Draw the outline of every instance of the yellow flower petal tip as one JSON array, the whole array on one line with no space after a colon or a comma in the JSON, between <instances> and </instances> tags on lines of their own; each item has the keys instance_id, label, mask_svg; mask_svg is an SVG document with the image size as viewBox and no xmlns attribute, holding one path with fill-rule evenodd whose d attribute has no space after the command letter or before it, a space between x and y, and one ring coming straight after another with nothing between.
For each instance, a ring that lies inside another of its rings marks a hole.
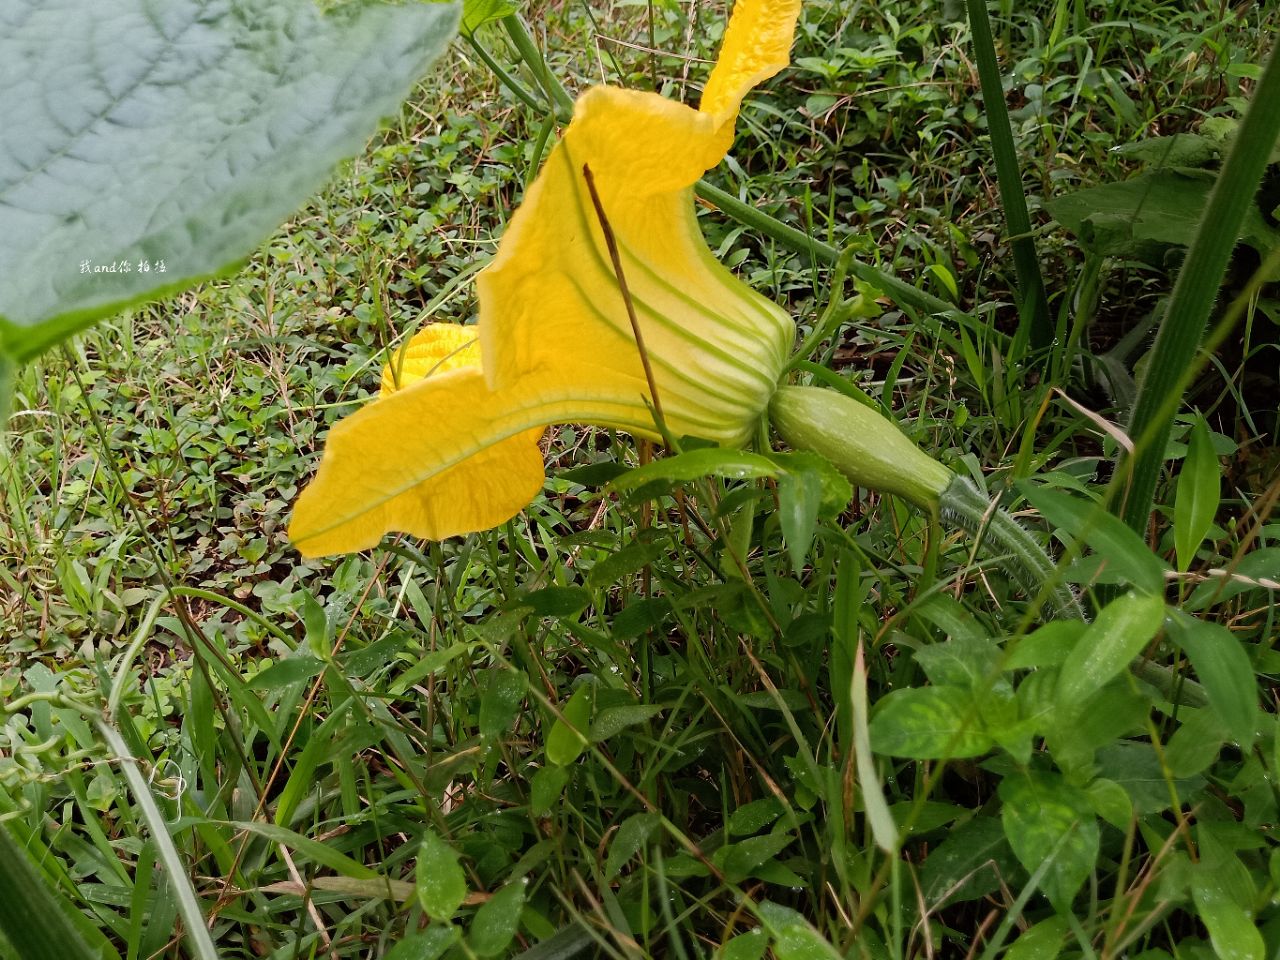
<instances>
[{"instance_id":1,"label":"yellow flower petal tip","mask_svg":"<svg viewBox=\"0 0 1280 960\"><path fill-rule=\"evenodd\" d=\"M725 35L717 63L704 89L700 110L724 120L735 120L742 100L753 87L778 73L790 63L790 50L802 5L801 0L738 0L734 7Z\"/></svg>"},{"instance_id":2,"label":"yellow flower petal tip","mask_svg":"<svg viewBox=\"0 0 1280 960\"><path fill-rule=\"evenodd\" d=\"M297 503L289 534L306 557L347 552L372 547L389 530L432 539L493 527L514 515L535 496L545 480L538 439L548 423L586 423L624 429L658 439L650 387L619 283L582 172L589 165L619 254L667 427L674 436L694 435L723 444L742 444L752 436L776 388L794 339L794 323L781 308L757 294L716 261L699 232L691 186L728 151L739 104L749 88L786 66L800 0L738 0L700 111L653 94L597 86L580 97L570 124L507 227L494 260L478 277L479 321L475 326L431 325L414 336L386 365L380 398L332 428L317 475Z\"/></svg>"}]
</instances>

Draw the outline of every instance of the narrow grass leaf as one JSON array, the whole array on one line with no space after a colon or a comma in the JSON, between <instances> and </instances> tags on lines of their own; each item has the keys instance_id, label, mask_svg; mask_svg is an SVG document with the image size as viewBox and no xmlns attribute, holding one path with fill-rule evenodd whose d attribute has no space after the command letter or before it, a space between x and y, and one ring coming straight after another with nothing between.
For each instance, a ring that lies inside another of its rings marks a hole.
<instances>
[{"instance_id":1,"label":"narrow grass leaf","mask_svg":"<svg viewBox=\"0 0 1280 960\"><path fill-rule=\"evenodd\" d=\"M78 908L52 889L14 839L5 825L0 823L0 899L0 930L23 960L118 960L119 956L99 933L93 947L74 925L69 914Z\"/></svg>"},{"instance_id":2,"label":"narrow grass leaf","mask_svg":"<svg viewBox=\"0 0 1280 960\"><path fill-rule=\"evenodd\" d=\"M191 953L199 960L218 960L218 955L211 938L195 892L191 884L189 870L176 849L167 824L136 761L118 731L108 723L99 721L98 728L109 749L119 760L120 767L128 783L142 820L146 822L168 881L178 902L179 911L185 926L184 936Z\"/></svg>"},{"instance_id":3,"label":"narrow grass leaf","mask_svg":"<svg viewBox=\"0 0 1280 960\"><path fill-rule=\"evenodd\" d=\"M883 788L876 770L871 745L868 721L868 709L867 676L863 644L859 641L856 649L850 688L856 767L866 815L877 845L888 854L895 855L899 842L897 827L884 795Z\"/></svg>"}]
</instances>

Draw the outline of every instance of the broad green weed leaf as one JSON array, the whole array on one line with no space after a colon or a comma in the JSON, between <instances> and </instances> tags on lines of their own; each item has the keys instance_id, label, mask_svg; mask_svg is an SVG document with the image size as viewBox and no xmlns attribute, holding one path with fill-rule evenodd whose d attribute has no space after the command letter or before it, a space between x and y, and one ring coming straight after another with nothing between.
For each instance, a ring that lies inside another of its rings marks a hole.
<instances>
[{"instance_id":1,"label":"broad green weed leaf","mask_svg":"<svg viewBox=\"0 0 1280 960\"><path fill-rule=\"evenodd\" d=\"M778 960L837 960L841 956L828 941L804 919L802 915L791 909L769 901L764 901L758 905L759 912L773 938L773 951Z\"/></svg>"},{"instance_id":2,"label":"broad green weed leaf","mask_svg":"<svg viewBox=\"0 0 1280 960\"><path fill-rule=\"evenodd\" d=\"M993 742L980 728L978 710L969 692L955 687L925 687L892 691L882 699L869 725L872 750L878 754L922 759L962 758L981 755L991 749Z\"/></svg>"},{"instance_id":3,"label":"broad green weed leaf","mask_svg":"<svg viewBox=\"0 0 1280 960\"><path fill-rule=\"evenodd\" d=\"M1010 849L1000 822L993 818L980 816L954 829L925 860L921 874L921 885L927 905L936 909L948 903L978 899L1000 888L1001 882L1010 884L1018 865Z\"/></svg>"},{"instance_id":4,"label":"broad green weed leaf","mask_svg":"<svg viewBox=\"0 0 1280 960\"><path fill-rule=\"evenodd\" d=\"M1227 892L1215 872L1201 863L1193 874L1191 888L1196 910L1208 931L1214 951L1221 960L1264 960L1267 954L1263 938L1250 917Z\"/></svg>"},{"instance_id":5,"label":"broad green weed leaf","mask_svg":"<svg viewBox=\"0 0 1280 960\"><path fill-rule=\"evenodd\" d=\"M1108 513L1099 505L1046 487L1022 482L1019 487L1027 498L1049 522L1085 543L1128 583L1147 593L1163 594L1166 564L1149 549L1139 536L1116 517Z\"/></svg>"},{"instance_id":6,"label":"broad green weed leaf","mask_svg":"<svg viewBox=\"0 0 1280 960\"><path fill-rule=\"evenodd\" d=\"M1171 608L1166 623L1170 639L1185 652L1209 699L1210 706L1237 742L1246 750L1252 744L1259 717L1256 681L1249 657L1241 643L1231 631L1220 625L1210 623Z\"/></svg>"},{"instance_id":7,"label":"broad green weed leaf","mask_svg":"<svg viewBox=\"0 0 1280 960\"><path fill-rule=\"evenodd\" d=\"M1039 771L1025 771L1006 777L998 787L1003 807L1002 817L1005 835L1022 865L1031 873L1048 860L1048 867L1042 882L1042 890L1059 912L1066 912L1076 894L1094 868L1099 849L1100 834L1096 818L1083 791L1066 783L1058 774Z\"/></svg>"},{"instance_id":8,"label":"broad green weed leaf","mask_svg":"<svg viewBox=\"0 0 1280 960\"><path fill-rule=\"evenodd\" d=\"M768 946L768 937L763 929L757 929L736 936L727 941L720 946L715 955L716 960L761 960Z\"/></svg>"},{"instance_id":9,"label":"broad green weed leaf","mask_svg":"<svg viewBox=\"0 0 1280 960\"><path fill-rule=\"evenodd\" d=\"M1044 920L1022 933L1004 955L1004 960L1053 960L1060 952L1069 929L1067 920L1059 915Z\"/></svg>"},{"instance_id":10,"label":"broad green weed leaf","mask_svg":"<svg viewBox=\"0 0 1280 960\"><path fill-rule=\"evenodd\" d=\"M1178 571L1183 572L1188 570L1197 550L1210 530L1220 502L1221 490L1221 474L1219 462L1204 417L1198 415L1192 427L1188 449L1178 479L1174 503L1174 537Z\"/></svg>"},{"instance_id":11,"label":"broad green weed leaf","mask_svg":"<svg viewBox=\"0 0 1280 960\"><path fill-rule=\"evenodd\" d=\"M1062 666L1057 687L1056 702L1059 709L1068 710L1075 708L1110 680L1119 675L1157 633L1164 619L1165 607L1160 597L1129 592L1117 598L1105 607L1072 649Z\"/></svg>"},{"instance_id":12,"label":"broad green weed leaf","mask_svg":"<svg viewBox=\"0 0 1280 960\"><path fill-rule=\"evenodd\" d=\"M461 933L459 928L451 924L434 923L425 930L412 932L394 945L386 955L386 960L436 960L440 957L460 939Z\"/></svg>"},{"instance_id":13,"label":"broad green weed leaf","mask_svg":"<svg viewBox=\"0 0 1280 960\"><path fill-rule=\"evenodd\" d=\"M508 731L518 715L527 689L524 677L506 669L494 668L482 674L480 682L480 700L478 722L481 738L491 740Z\"/></svg>"},{"instance_id":14,"label":"broad green weed leaf","mask_svg":"<svg viewBox=\"0 0 1280 960\"><path fill-rule=\"evenodd\" d=\"M648 843L650 838L661 824L661 814L645 812L633 815L623 822L615 833L611 842L605 864L604 879L611 880L619 874L624 866Z\"/></svg>"},{"instance_id":15,"label":"broad green weed leaf","mask_svg":"<svg viewBox=\"0 0 1280 960\"><path fill-rule=\"evenodd\" d=\"M362 4L323 17L312 0L276 0L269 4L244 4L228 0L7 0L0 11L0 212L0 350L23 362L100 318L225 271L249 255L257 244L324 183L338 161L360 150L381 117L391 114L455 32L460 10L454 3Z\"/></svg>"},{"instance_id":16,"label":"broad green weed leaf","mask_svg":"<svg viewBox=\"0 0 1280 960\"><path fill-rule=\"evenodd\" d=\"M494 957L503 953L514 938L519 925L520 914L525 902L526 881L522 878L506 885L495 893L477 911L471 922L468 940L472 951L479 957Z\"/></svg>"},{"instance_id":17,"label":"broad green weed leaf","mask_svg":"<svg viewBox=\"0 0 1280 960\"><path fill-rule=\"evenodd\" d=\"M515 12L517 8L505 0L464 0L461 30L468 35L485 24L499 19Z\"/></svg>"},{"instance_id":18,"label":"broad green weed leaf","mask_svg":"<svg viewBox=\"0 0 1280 960\"><path fill-rule=\"evenodd\" d=\"M467 891L466 876L460 863L458 853L432 830L428 828L423 835L416 862L415 883L418 901L428 916L437 921L447 921L455 915L465 899Z\"/></svg>"},{"instance_id":19,"label":"broad green weed leaf","mask_svg":"<svg viewBox=\"0 0 1280 960\"><path fill-rule=\"evenodd\" d=\"M591 712L593 687L588 683L581 683L561 709L563 717L555 720L547 736L546 745L546 757L551 763L561 767L567 766L575 761L587 745L586 733L588 729Z\"/></svg>"}]
</instances>

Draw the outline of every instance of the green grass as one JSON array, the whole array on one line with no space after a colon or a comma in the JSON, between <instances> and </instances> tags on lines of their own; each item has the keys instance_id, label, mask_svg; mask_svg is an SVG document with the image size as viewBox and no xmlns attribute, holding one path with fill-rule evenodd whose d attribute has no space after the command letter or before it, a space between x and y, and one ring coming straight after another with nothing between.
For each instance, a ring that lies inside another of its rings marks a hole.
<instances>
[{"instance_id":1,"label":"green grass","mask_svg":"<svg viewBox=\"0 0 1280 960\"><path fill-rule=\"evenodd\" d=\"M290 503L309 476L329 425L371 395L385 348L424 319L462 320L474 311L473 277L535 172L542 117L504 89L461 43L382 137L228 281L109 322L19 373L0 505L0 814L50 883L130 958L195 956L154 831L162 817L221 957L1207 957L1256 925L1270 957L1280 948L1276 849L1269 829L1279 816L1273 678L1278 675L1275 319L1267 289L1195 384L1175 426L1168 473L1178 475L1198 411L1215 457L1174 480L1166 475L1148 541L1099 520L1086 505L1102 495L1118 452L1107 423L1127 419L1123 392L1100 386L1102 354L1130 376L1148 341L1114 351L1172 289L1172 272L1137 259L1099 258L1050 225L1043 202L1077 186L1117 180L1136 165L1110 149L1237 115L1280 16L1275 3L1186 11L1180 3L1040 4L991 6L1009 106L1053 317L1073 333L1043 369L1024 365L1015 286L963 8L899 1L810 3L793 56L796 66L749 100L731 160L710 181L866 262L959 306L980 322L938 323L888 301L864 310L814 356L894 412L909 435L960 473L979 479L1063 554L1063 572L1095 610L1121 595L1101 625L1124 615L1118 642L1199 687L1164 693L1122 669L1097 682L1056 684L1064 661L1079 676L1105 656L1082 657L1113 635L1041 622L988 554L932 526L917 510L864 492L843 516L822 520L808 564L797 578L768 484L707 481L620 499L601 480L640 460L627 436L563 426L548 436L549 479L544 497L499 531L439 543L389 542L385 549L336 561L301 562L285 539ZM650 56L647 4L545 4L525 12L551 68L574 92L602 77L693 101L706 66ZM831 268L709 211L703 224L713 251L808 329L833 297ZM720 4L656 5L653 37L659 48L706 60L719 41ZM150 787L150 814L81 705L119 697L114 721ZM1217 499L1189 563L1175 574L1178 497ZM1201 619L1203 627L1158 625L1123 598L1130 583ZM945 749L912 726L913 703L951 720ZM503 65L516 62L497 26L479 39Z\"/></svg>"}]
</instances>

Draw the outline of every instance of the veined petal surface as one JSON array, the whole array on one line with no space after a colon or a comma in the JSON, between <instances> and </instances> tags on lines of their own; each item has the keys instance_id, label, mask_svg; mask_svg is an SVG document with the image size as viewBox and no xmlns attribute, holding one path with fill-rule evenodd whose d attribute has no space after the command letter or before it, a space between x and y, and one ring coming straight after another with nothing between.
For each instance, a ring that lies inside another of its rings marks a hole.
<instances>
[{"instance_id":1,"label":"veined petal surface","mask_svg":"<svg viewBox=\"0 0 1280 960\"><path fill-rule=\"evenodd\" d=\"M625 305L582 170L588 165L621 255L623 271L654 372L658 398L673 435L692 434L726 444L744 442L772 394L794 338L794 323L781 308L751 290L714 259L699 231L692 202L692 184L724 155L723 117L696 110L652 94L598 86L579 97L573 120L507 228L494 262L479 276L481 341L486 377L499 390L537 371L558 370L563 377L641 407L651 398ZM750 25L750 16L761 0L742 0L735 18Z\"/></svg>"}]
</instances>

